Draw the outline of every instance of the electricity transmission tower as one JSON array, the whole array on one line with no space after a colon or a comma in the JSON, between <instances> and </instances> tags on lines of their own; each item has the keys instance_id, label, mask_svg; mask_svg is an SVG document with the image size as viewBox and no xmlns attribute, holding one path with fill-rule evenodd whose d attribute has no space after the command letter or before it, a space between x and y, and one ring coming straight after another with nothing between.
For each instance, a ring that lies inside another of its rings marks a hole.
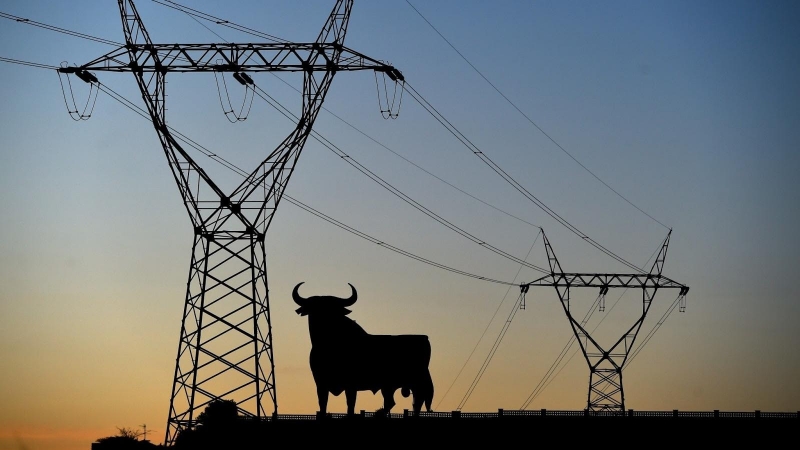
<instances>
[{"instance_id":1,"label":"electricity transmission tower","mask_svg":"<svg viewBox=\"0 0 800 450\"><path fill-rule=\"evenodd\" d=\"M551 273L529 283L521 285L523 296L531 286L550 286L554 287L590 370L587 412L608 411L620 413L625 412L625 400L622 382L622 372L635 341L654 299L656 292L660 289L679 289L678 300L682 312L685 308L685 297L689 290L688 287L662 275L663 268L671 234L671 229L661 247L649 273L633 274L601 273L564 273L549 241L542 230L542 234ZM642 290L642 309L641 314L631 327L627 329L617 341L607 348L600 345L570 312L570 291L574 288L600 288L600 310L604 310L604 298L610 288L638 288Z\"/></svg>"},{"instance_id":2,"label":"electricity transmission tower","mask_svg":"<svg viewBox=\"0 0 800 450\"><path fill-rule=\"evenodd\" d=\"M126 44L82 66L61 68L62 73L72 73L88 83L98 83L91 71L130 72L134 75L194 229L194 239L172 389L165 442L171 445L180 431L196 424L198 413L211 401L219 399L235 400L241 414L257 418L269 418L267 402L272 404L272 415L278 412L266 262L265 235L335 75L339 71L373 70L384 73L396 82L404 78L395 68L343 46L353 0L337 0L316 41L308 43L277 42L273 43L154 44L132 0L118 0ZM246 72L270 72L303 72L302 113L294 130L230 193L223 192L173 136L166 123L166 75L171 72L232 72L235 79L243 84L254 84Z\"/></svg>"}]
</instances>

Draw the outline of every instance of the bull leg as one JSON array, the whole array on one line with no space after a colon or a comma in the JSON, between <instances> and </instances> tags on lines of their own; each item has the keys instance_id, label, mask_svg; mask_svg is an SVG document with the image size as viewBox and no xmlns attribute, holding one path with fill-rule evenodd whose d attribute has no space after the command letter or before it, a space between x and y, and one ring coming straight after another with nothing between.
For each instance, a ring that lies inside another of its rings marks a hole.
<instances>
[{"instance_id":1,"label":"bull leg","mask_svg":"<svg viewBox=\"0 0 800 450\"><path fill-rule=\"evenodd\" d=\"M357 391L349 389L345 391L347 407L347 412L348 416L353 416L355 413L355 407L357 396Z\"/></svg>"},{"instance_id":2,"label":"bull leg","mask_svg":"<svg viewBox=\"0 0 800 450\"><path fill-rule=\"evenodd\" d=\"M381 389L384 400L383 413L389 415L390 411L396 404L393 398L396 389L386 388Z\"/></svg>"},{"instance_id":3,"label":"bull leg","mask_svg":"<svg viewBox=\"0 0 800 450\"><path fill-rule=\"evenodd\" d=\"M325 388L317 386L317 391L319 407L319 413L324 417L327 412L328 394L328 390Z\"/></svg>"},{"instance_id":4,"label":"bull leg","mask_svg":"<svg viewBox=\"0 0 800 450\"><path fill-rule=\"evenodd\" d=\"M430 373L426 370L425 379L425 387L423 391L425 394L422 399L425 405L428 412L432 411L431 406L434 394L434 387L432 379Z\"/></svg>"},{"instance_id":5,"label":"bull leg","mask_svg":"<svg viewBox=\"0 0 800 450\"><path fill-rule=\"evenodd\" d=\"M420 412L424 402L424 398L421 394L419 389L415 389L413 393L413 401L412 399L413 412L415 416L418 416Z\"/></svg>"}]
</instances>

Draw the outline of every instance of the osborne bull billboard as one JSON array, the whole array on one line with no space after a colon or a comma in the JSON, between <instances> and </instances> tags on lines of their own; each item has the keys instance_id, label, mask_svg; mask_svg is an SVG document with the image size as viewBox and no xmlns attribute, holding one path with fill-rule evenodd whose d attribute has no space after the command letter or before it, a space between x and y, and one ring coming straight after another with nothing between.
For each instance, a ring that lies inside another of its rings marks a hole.
<instances>
[{"instance_id":1,"label":"osborne bull billboard","mask_svg":"<svg viewBox=\"0 0 800 450\"><path fill-rule=\"evenodd\" d=\"M434 388L429 369L431 346L427 335L374 335L368 333L352 319L346 317L351 311L346 309L357 301L357 290L350 284L353 293L348 299L329 296L315 296L304 298L298 293L302 282L293 289L293 299L300 307L295 311L302 316L307 316L312 347L310 353L310 366L316 386L319 404L319 412L324 415L327 411L328 393L338 396L345 392L348 414L353 416L358 391L382 392L385 404L379 413L388 414L395 405L394 394L398 388L405 398L413 393L413 410L416 415L425 404L427 412L431 410Z\"/></svg>"}]
</instances>

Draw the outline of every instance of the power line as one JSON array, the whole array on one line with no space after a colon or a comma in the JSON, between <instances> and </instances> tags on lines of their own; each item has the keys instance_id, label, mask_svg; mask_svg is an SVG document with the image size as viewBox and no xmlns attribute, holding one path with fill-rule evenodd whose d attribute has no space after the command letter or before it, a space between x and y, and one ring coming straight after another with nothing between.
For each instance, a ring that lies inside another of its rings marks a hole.
<instances>
[{"instance_id":1,"label":"power line","mask_svg":"<svg viewBox=\"0 0 800 450\"><path fill-rule=\"evenodd\" d=\"M462 399L456 409L460 411L464 407L476 388L488 368L490 363L497 351L510 326L512 321L521 307L521 303L525 295L521 292L511 311L488 354ZM498 311L510 291L510 286L503 297L503 299L493 315L475 347L470 355L464 365L465 366L485 334ZM526 256L526 260L532 251L539 237L542 234L541 230L537 234ZM521 265L514 278L515 282L521 271L522 267Z\"/></svg>"},{"instance_id":2,"label":"power line","mask_svg":"<svg viewBox=\"0 0 800 450\"><path fill-rule=\"evenodd\" d=\"M669 229L669 227L635 204L612 187L577 159L536 123L493 83L471 62L416 8L409 0L405 2L443 39L466 63L521 115L558 148L593 177L619 197L637 210L663 227Z\"/></svg>"},{"instance_id":3,"label":"power line","mask_svg":"<svg viewBox=\"0 0 800 450\"><path fill-rule=\"evenodd\" d=\"M158 1L160 0L152 0L153 2L185 13L191 16L236 30L241 32L273 41L280 42L290 42L286 40L273 35L240 25L200 11L180 4L170 0Z\"/></svg>"},{"instance_id":4,"label":"power line","mask_svg":"<svg viewBox=\"0 0 800 450\"><path fill-rule=\"evenodd\" d=\"M86 34L32 20L6 13L0 12L0 18L4 18L15 21L19 23L30 25L67 35L84 39L112 46L122 47L124 44L106 39ZM176 56L176 59L184 61L188 61L184 56Z\"/></svg>"},{"instance_id":5,"label":"power line","mask_svg":"<svg viewBox=\"0 0 800 450\"><path fill-rule=\"evenodd\" d=\"M451 390L471 359L487 332L494 319L505 301L510 291L511 286L509 286L479 338L475 345L443 396L439 400L434 408L434 409L438 409L438 407L447 396L450 391ZM537 234L525 258L527 260L541 234L541 228L537 233ZM512 282L516 283L518 277L522 269L521 264Z\"/></svg>"},{"instance_id":6,"label":"power line","mask_svg":"<svg viewBox=\"0 0 800 450\"><path fill-rule=\"evenodd\" d=\"M98 37L73 31L59 27L54 26L13 15L8 13L0 12L0 17L15 21L21 23L34 26L68 35L85 39L109 45L122 46L121 43Z\"/></svg>"},{"instance_id":7,"label":"power line","mask_svg":"<svg viewBox=\"0 0 800 450\"><path fill-rule=\"evenodd\" d=\"M518 311L520 310L519 306L523 296L521 292L504 324L490 351L461 401L456 409L460 411L465 405L474 391L489 365L501 343Z\"/></svg>"},{"instance_id":8,"label":"power line","mask_svg":"<svg viewBox=\"0 0 800 450\"><path fill-rule=\"evenodd\" d=\"M406 81L404 87L420 105L469 150L515 189L551 217L574 234L594 247L619 262L640 273L644 273L644 270L634 265L605 247L581 231L562 217L531 193L492 160L462 133Z\"/></svg>"},{"instance_id":9,"label":"power line","mask_svg":"<svg viewBox=\"0 0 800 450\"><path fill-rule=\"evenodd\" d=\"M9 58L4 57L0 57L0 61L15 64L33 67L40 68L57 70L59 67L55 66L26 61Z\"/></svg>"}]
</instances>

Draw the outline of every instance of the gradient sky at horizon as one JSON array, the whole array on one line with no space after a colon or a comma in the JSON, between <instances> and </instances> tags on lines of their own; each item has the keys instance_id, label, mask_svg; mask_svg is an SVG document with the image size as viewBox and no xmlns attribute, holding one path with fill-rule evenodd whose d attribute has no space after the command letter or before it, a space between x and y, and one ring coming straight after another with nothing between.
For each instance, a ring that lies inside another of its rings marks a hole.
<instances>
[{"instance_id":1,"label":"gradient sky at horizon","mask_svg":"<svg viewBox=\"0 0 800 450\"><path fill-rule=\"evenodd\" d=\"M695 1L436 1L411 1L477 68L564 148L631 201L673 229L664 274L691 287L686 314L673 314L625 373L626 406L639 410L800 410L800 302L795 270L800 269L800 191L797 173L800 168L800 6L795 2ZM102 93L91 120L75 123L67 115L55 72L4 63L0 65L0 209L0 448L79 449L121 427L147 426L156 442L163 440L193 231L151 125ZM309 342L306 319L295 314L290 289L304 280L303 295L346 295L352 282L360 296L350 316L374 334L429 334L433 348L431 367L440 411L458 405L510 312L518 291L429 267L366 242L283 201L267 237L278 395L282 413L312 413L318 408L308 361ZM511 176L582 231L635 264L644 264L668 231L620 199L564 154L492 89L404 1L356 1L345 45L400 68L410 84ZM484 201L544 228L565 271L626 271L623 267L571 234L512 189L406 95L398 120L382 120L372 74L339 73L324 106L398 153ZM454 234L380 188L315 141L309 140L286 193L374 237L434 261L492 278L512 281L520 267ZM538 230L454 191L323 112L314 129L414 199L478 237L520 258L526 255ZM572 333L553 291L532 289L464 411L518 410ZM253 167L289 132L293 125L257 98L247 122L230 125L221 111L212 74L169 75L168 124L240 166ZM312 41L331 8L332 0L215 2L186 0L187 6L294 41ZM112 48L3 19L0 23L0 56L46 64L85 63ZM0 11L115 41L123 41L116 1L72 2L3 0ZM216 42L220 39L186 15L147 0L135 3L156 42ZM583 409L589 370L577 355L529 408ZM599 331L606 339L622 331L641 302L633 291L611 312L595 313L589 327L604 319ZM254 81L296 112L300 96L270 75L259 74ZM141 99L131 74L101 73L100 80L141 106ZM647 334L675 297L660 292L642 331ZM238 179L205 157L198 159L214 179L229 187ZM442 399L498 307L497 315L452 390ZM574 296L575 316L584 315L596 292ZM380 396L361 392L356 409L379 408ZM213 27L226 41L250 42L256 38ZM528 260L543 267L547 262L539 240ZM330 410L345 411L344 397L330 397ZM536 273L523 269L516 283L536 278ZM296 87L302 78L289 74L280 77ZM82 84L74 85L78 99L88 93ZM411 405L398 394L398 412Z\"/></svg>"}]
</instances>

